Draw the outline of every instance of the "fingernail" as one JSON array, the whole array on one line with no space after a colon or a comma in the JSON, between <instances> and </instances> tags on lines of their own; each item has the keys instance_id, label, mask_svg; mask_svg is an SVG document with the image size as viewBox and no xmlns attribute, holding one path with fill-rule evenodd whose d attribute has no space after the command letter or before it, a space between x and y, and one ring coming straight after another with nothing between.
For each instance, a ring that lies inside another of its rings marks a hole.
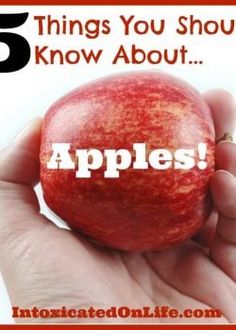
<instances>
[{"instance_id":1,"label":"fingernail","mask_svg":"<svg viewBox=\"0 0 236 330\"><path fill-rule=\"evenodd\" d=\"M216 141L216 144L221 144L219 143L226 142L233 143L233 134L232 134L228 132L224 134L221 138Z\"/></svg>"},{"instance_id":2,"label":"fingernail","mask_svg":"<svg viewBox=\"0 0 236 330\"><path fill-rule=\"evenodd\" d=\"M223 140L219 142L218 141L217 146L225 144L227 146L228 145L233 146L231 145L236 146L236 143L233 141L232 141Z\"/></svg>"},{"instance_id":3,"label":"fingernail","mask_svg":"<svg viewBox=\"0 0 236 330\"><path fill-rule=\"evenodd\" d=\"M219 170L217 170L216 173L223 173L232 179L236 180L235 179L235 176L231 173L225 170L221 169Z\"/></svg>"}]
</instances>

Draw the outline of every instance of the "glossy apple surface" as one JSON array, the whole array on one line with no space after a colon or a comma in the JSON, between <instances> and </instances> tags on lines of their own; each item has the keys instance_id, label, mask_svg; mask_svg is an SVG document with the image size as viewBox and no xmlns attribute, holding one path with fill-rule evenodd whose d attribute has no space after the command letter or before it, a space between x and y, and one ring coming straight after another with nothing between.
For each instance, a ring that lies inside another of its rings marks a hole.
<instances>
[{"instance_id":1,"label":"glossy apple surface","mask_svg":"<svg viewBox=\"0 0 236 330\"><path fill-rule=\"evenodd\" d=\"M80 231L100 243L123 250L143 251L148 250L160 250L179 243L190 237L202 227L212 210L212 205L208 184L214 169L215 136L212 118L208 106L198 92L181 80L160 72L137 72L111 76L87 84L74 90L56 102L49 110L44 119L40 154L41 168L40 176L45 199L48 206L74 229ZM203 142L207 143L207 169L201 170L196 166L189 170L169 169L161 171L150 167L146 170L129 169L121 171L119 179L104 178L104 165L101 169L93 171L91 179L76 178L75 170L55 170L47 169L46 165L52 154L52 142L70 143L72 159L76 149L98 149L102 152L106 149L126 149L131 151L133 143L146 143L148 152L160 148L171 150L183 148L197 148L198 143Z\"/></svg>"}]
</instances>

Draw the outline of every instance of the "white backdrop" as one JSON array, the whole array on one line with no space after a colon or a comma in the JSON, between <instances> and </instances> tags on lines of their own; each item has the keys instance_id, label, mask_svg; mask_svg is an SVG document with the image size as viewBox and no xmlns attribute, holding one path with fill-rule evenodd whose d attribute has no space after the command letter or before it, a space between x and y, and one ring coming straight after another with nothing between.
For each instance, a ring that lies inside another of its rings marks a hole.
<instances>
[{"instance_id":1,"label":"white backdrop","mask_svg":"<svg viewBox=\"0 0 236 330\"><path fill-rule=\"evenodd\" d=\"M43 116L51 103L70 90L90 80L116 72L145 69L160 69L187 80L201 92L214 88L224 88L236 96L236 32L229 36L220 33L210 36L205 34L189 36L177 35L175 31L177 19L181 15L187 16L192 15L205 21L213 19L217 21L223 18L228 26L228 22L236 16L236 7L198 6L162 6L158 7L140 6L121 7L95 6L63 6L5 7L1 6L0 13L30 12L30 16L25 24L13 31L21 34L28 40L32 48L37 44L42 45L48 45L53 48L67 49L72 48L104 48L104 56L98 65L81 63L73 65L36 66L32 57L27 66L18 72L0 74L0 149L8 144L26 123L36 116ZM194 59L203 59L203 65L183 65L179 64L173 65L164 64L156 65L147 64L137 65L111 64L111 60L114 56L120 44L128 45L134 43L146 49L161 49L165 47L174 48L185 44ZM83 36L37 36L37 23L33 19L33 15L51 15L55 18L61 18L64 13L68 19L79 19L83 21L87 19L109 19L111 23L112 34L93 39L89 39ZM135 15L136 19L154 19L158 22L161 18L166 20L166 32L162 37L151 34L144 36L137 35L123 36L122 32L119 15ZM10 305L3 281L0 277L0 323L12 323ZM8 56L8 48L0 42L0 61Z\"/></svg>"}]
</instances>

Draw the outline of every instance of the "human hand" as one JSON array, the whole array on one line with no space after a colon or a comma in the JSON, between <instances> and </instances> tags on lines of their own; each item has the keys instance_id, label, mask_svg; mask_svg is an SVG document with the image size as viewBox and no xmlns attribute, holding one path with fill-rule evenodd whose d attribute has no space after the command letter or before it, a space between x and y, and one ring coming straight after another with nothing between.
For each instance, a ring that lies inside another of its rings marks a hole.
<instances>
[{"instance_id":1,"label":"human hand","mask_svg":"<svg viewBox=\"0 0 236 330\"><path fill-rule=\"evenodd\" d=\"M38 201L33 186L38 182L39 170L39 153L41 121L36 120L8 147L0 153L0 266L8 291L12 305L22 308L60 308L64 305L68 308L108 308L112 306L127 306L131 308L153 307L165 305L182 311L187 308L198 309L213 308L222 311L222 318L218 319L179 318L165 319L76 319L16 319L21 322L145 322L236 322L235 310L236 290L236 179L236 145L228 142L220 142L216 148L216 157L217 169L211 181L212 196L219 213L218 222L216 231L217 213L213 212L205 227L197 236L181 245L162 252L135 253L118 251L95 245L81 235L65 229L58 228L40 213ZM204 96L210 107L214 118L217 140L227 132L233 135L236 109L228 93L221 91L211 91Z\"/></svg>"}]
</instances>

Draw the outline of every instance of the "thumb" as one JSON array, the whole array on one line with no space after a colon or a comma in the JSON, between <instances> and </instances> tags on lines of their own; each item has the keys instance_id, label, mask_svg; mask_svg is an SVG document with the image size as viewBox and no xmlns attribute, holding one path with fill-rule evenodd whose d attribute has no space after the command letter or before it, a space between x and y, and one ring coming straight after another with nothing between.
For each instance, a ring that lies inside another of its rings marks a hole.
<instances>
[{"instance_id":1,"label":"thumb","mask_svg":"<svg viewBox=\"0 0 236 330\"><path fill-rule=\"evenodd\" d=\"M35 276L32 275L34 262L39 253L39 247L36 243L38 239L49 227L51 223L43 215L39 214L39 204L33 186L38 182L39 172L39 151L40 147L41 119L34 119L10 145L0 152L0 251L0 266L2 275L7 288L10 299L12 303L22 303L28 291L28 296L33 288L37 289ZM36 272L40 272L42 268L36 268ZM38 267L43 267L40 263Z\"/></svg>"},{"instance_id":2,"label":"thumb","mask_svg":"<svg viewBox=\"0 0 236 330\"><path fill-rule=\"evenodd\" d=\"M0 180L14 183L27 184L33 185L38 181L39 167L38 157L39 153L40 143L40 135L41 131L42 119L40 118L36 118L28 124L14 140L9 146L0 152Z\"/></svg>"},{"instance_id":3,"label":"thumb","mask_svg":"<svg viewBox=\"0 0 236 330\"><path fill-rule=\"evenodd\" d=\"M33 185L37 183L39 175L39 151L40 145L41 119L36 119L32 121L10 145L0 152L0 212L1 216L0 223L0 255L3 254L4 247L10 242L18 239L18 238L22 239L26 232L33 229L39 229L43 224L39 221L34 221L35 216L39 214L39 206L37 198L33 188Z\"/></svg>"}]
</instances>

